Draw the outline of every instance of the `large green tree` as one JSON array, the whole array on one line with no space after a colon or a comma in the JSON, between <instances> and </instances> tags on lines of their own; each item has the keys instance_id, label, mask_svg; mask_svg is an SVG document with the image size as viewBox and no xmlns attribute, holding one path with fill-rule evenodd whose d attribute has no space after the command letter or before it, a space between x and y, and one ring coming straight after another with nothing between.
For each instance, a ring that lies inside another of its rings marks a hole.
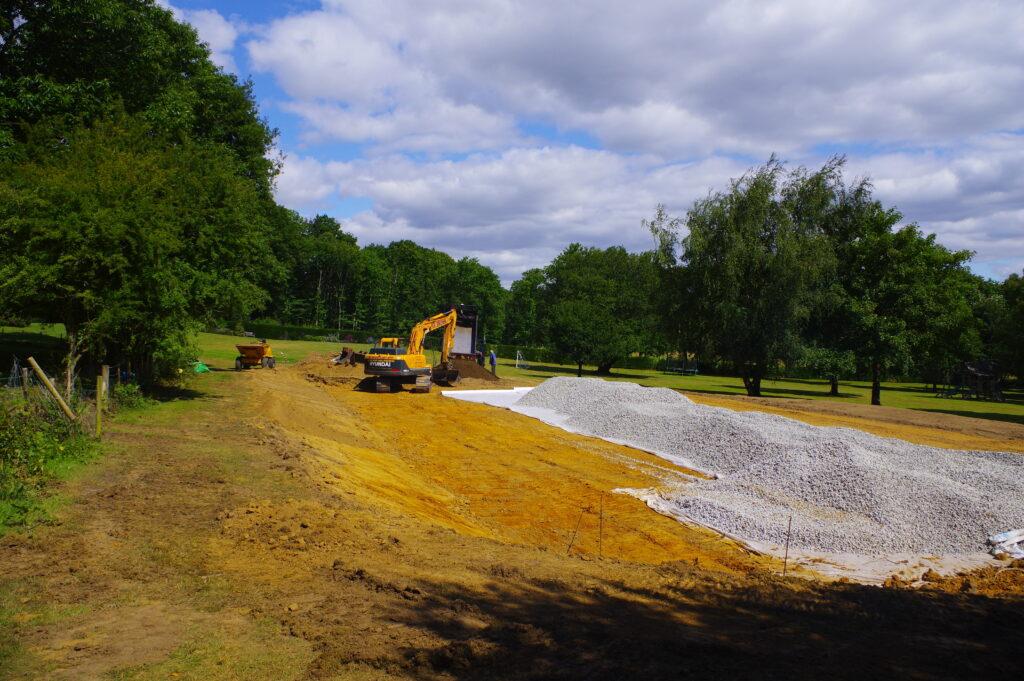
<instances>
[{"instance_id":1,"label":"large green tree","mask_svg":"<svg viewBox=\"0 0 1024 681\"><path fill-rule=\"evenodd\" d=\"M924 235L915 224L900 228L903 217L895 208L887 208L874 198L870 182L863 180L838 190L836 200L822 226L835 255L836 271L835 287L829 290L833 306L831 315L826 321L834 331L832 348L853 351L861 364L866 365L872 381L871 404L881 404L881 379L888 373L904 374L912 370L924 374L941 372L957 361L975 356L981 347L971 305L978 292L976 281L965 268L971 253L964 251L950 251L936 242L934 235Z\"/></svg>"},{"instance_id":2,"label":"large green tree","mask_svg":"<svg viewBox=\"0 0 1024 681\"><path fill-rule=\"evenodd\" d=\"M479 331L482 341L489 343L499 342L502 338L505 324L505 300L508 293L502 286L497 274L474 258L461 258L456 263L455 269L447 283L446 297L447 303L442 302L442 306L449 304L470 304L477 308L479 315Z\"/></svg>"},{"instance_id":3,"label":"large green tree","mask_svg":"<svg viewBox=\"0 0 1024 681\"><path fill-rule=\"evenodd\" d=\"M732 363L742 377L748 395L759 396L763 377L782 362L799 357L803 327L813 303L813 295L824 268L830 264L828 248L822 236L795 215L789 198L800 189L794 185L807 181L801 172L787 177L782 164L774 159L734 181L727 192L718 192L696 202L686 216L687 236L682 240L684 264L690 269L695 297L695 314L700 318L717 353Z\"/></svg>"},{"instance_id":4,"label":"large green tree","mask_svg":"<svg viewBox=\"0 0 1024 681\"><path fill-rule=\"evenodd\" d=\"M267 222L259 208L258 188L238 173L235 159L219 145L191 143L161 144L145 121L125 116L75 130L54 147L48 131L26 145L18 160L0 166L0 251L6 254L0 265L0 295L8 306L28 317L63 323L69 336L69 374L83 352L111 360L128 359L144 374L179 365L190 333L217 317L241 319L266 299L261 280L281 274L268 246Z\"/></svg>"},{"instance_id":5,"label":"large green tree","mask_svg":"<svg viewBox=\"0 0 1024 681\"><path fill-rule=\"evenodd\" d=\"M653 219L643 221L642 226L650 232L658 244L654 253L659 279L652 300L655 310L655 319L667 349L676 352L684 367L688 367L691 355L698 356L710 346L708 339L708 328L698 306L700 300L695 271L681 261L681 229L684 221L670 216L663 205L658 205Z\"/></svg>"},{"instance_id":6,"label":"large green tree","mask_svg":"<svg viewBox=\"0 0 1024 681\"><path fill-rule=\"evenodd\" d=\"M208 50L191 26L177 22L169 11L148 0L8 0L0 5L0 153L10 153L14 142L25 138L27 127L45 119L69 129L108 116L112 110L123 110L147 120L163 137L175 140L200 140L225 145L236 158L243 175L256 182L264 198L268 198L275 164L266 157L275 133L260 119L249 83L241 83L212 64Z\"/></svg>"},{"instance_id":7,"label":"large green tree","mask_svg":"<svg viewBox=\"0 0 1024 681\"><path fill-rule=\"evenodd\" d=\"M619 246L601 250L572 243L544 270L543 301L544 326L556 351L577 364L579 375L585 362L596 364L598 374L608 374L616 362L638 352L649 352L658 332L653 316L652 296L657 284L657 272L652 253L631 254Z\"/></svg>"},{"instance_id":8,"label":"large green tree","mask_svg":"<svg viewBox=\"0 0 1024 681\"><path fill-rule=\"evenodd\" d=\"M294 266L290 271L289 310L290 315L303 323L322 328L330 326L340 330L350 319L347 311L351 306L358 266L359 252L355 237L342 230L341 226L335 219L325 215L318 215L304 223L295 243L296 256Z\"/></svg>"},{"instance_id":9,"label":"large green tree","mask_svg":"<svg viewBox=\"0 0 1024 681\"><path fill-rule=\"evenodd\" d=\"M284 273L271 251L274 239L267 222L280 216L270 192L276 167L267 157L274 134L259 117L250 87L215 67L193 29L150 0L11 0L0 7L0 236L7 257L2 265L4 300L30 318L65 323L69 338L68 376L80 355L129 359L146 375L183 361L191 331L215 318L240 320L263 301Z\"/></svg>"},{"instance_id":10,"label":"large green tree","mask_svg":"<svg viewBox=\"0 0 1024 681\"><path fill-rule=\"evenodd\" d=\"M1024 380L1024 276L1012 273L999 287L1002 303L996 317L991 343L992 355L1000 364L1003 370L1015 376L1019 381Z\"/></svg>"}]
</instances>

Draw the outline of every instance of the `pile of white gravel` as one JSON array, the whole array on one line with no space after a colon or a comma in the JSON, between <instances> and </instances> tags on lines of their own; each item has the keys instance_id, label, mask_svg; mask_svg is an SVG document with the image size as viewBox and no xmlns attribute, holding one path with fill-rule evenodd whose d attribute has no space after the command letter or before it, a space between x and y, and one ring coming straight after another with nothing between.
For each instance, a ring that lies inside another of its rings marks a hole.
<instances>
[{"instance_id":1,"label":"pile of white gravel","mask_svg":"<svg viewBox=\"0 0 1024 681\"><path fill-rule=\"evenodd\" d=\"M671 390L603 380L559 377L547 380L517 402L516 407L549 409L569 417L565 427L578 432L619 441L650 451L682 465L719 476L713 480L697 480L660 493L659 509L747 540L780 545L785 541L788 518L792 516L792 548L832 553L888 553L945 554L984 551L986 538L997 532L1024 527L1024 458L1021 454L940 449L879 437L851 429L814 426L761 412L740 412L699 405Z\"/></svg>"}]
</instances>

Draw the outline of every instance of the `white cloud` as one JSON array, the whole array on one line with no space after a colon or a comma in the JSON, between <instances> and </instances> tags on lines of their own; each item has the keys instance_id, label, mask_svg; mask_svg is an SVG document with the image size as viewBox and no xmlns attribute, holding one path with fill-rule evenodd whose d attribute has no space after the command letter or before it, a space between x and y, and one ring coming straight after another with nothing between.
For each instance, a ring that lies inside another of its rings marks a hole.
<instances>
[{"instance_id":1,"label":"white cloud","mask_svg":"<svg viewBox=\"0 0 1024 681\"><path fill-rule=\"evenodd\" d=\"M955 151L925 151L896 153L853 159L850 168L853 173L872 176L878 198L899 208L907 220L920 223L927 231L935 232L942 243L951 248L975 251L977 268L989 275L1003 276L1010 271L1024 271L1024 181L1024 135L1000 133L973 138L962 148Z\"/></svg>"},{"instance_id":2,"label":"white cloud","mask_svg":"<svg viewBox=\"0 0 1024 681\"><path fill-rule=\"evenodd\" d=\"M287 102L282 105L283 109L297 114L312 125L312 129L304 136L307 142L315 142L324 139L375 143L377 152L396 150L438 152L465 152L493 146L515 140L517 136L515 122L511 117L487 112L473 105L456 105L446 100L433 100L380 113L328 104L304 101Z\"/></svg>"},{"instance_id":3,"label":"white cloud","mask_svg":"<svg viewBox=\"0 0 1024 681\"><path fill-rule=\"evenodd\" d=\"M471 106L494 115L541 119L563 128L586 127L613 150L654 152L674 156L718 150L733 152L797 151L825 142L937 143L959 136L1024 127L1024 113L1016 95L1024 89L1024 4L1011 0L978 6L923 0L913 3L730 0L698 3L654 2L559 3L497 0L445 2L342 0L325 2L322 10L290 16L270 24L248 47L256 69L273 73L290 97L309 102L323 100L345 105L353 135L374 126L356 124L352 117L411 110L438 114L419 118L425 135L444 120L443 110ZM324 126L322 118L309 117L307 122L322 133L336 133L339 126Z\"/></svg>"},{"instance_id":4,"label":"white cloud","mask_svg":"<svg viewBox=\"0 0 1024 681\"><path fill-rule=\"evenodd\" d=\"M321 206L327 198L338 193L337 181L328 170L327 166L314 159L306 157L285 157L281 172L276 179L276 195L281 202L290 207L312 208Z\"/></svg>"},{"instance_id":5,"label":"white cloud","mask_svg":"<svg viewBox=\"0 0 1024 681\"><path fill-rule=\"evenodd\" d=\"M851 174L872 175L879 195L953 247L977 250L979 271L995 274L1024 267L1024 195L1021 191L1024 69L1024 5L1017 0L992 0L982 5L931 0L896 3L862 0L734 0L555 3L538 0L437 0L324 0L320 9L293 13L254 30L246 48L255 72L272 75L287 98L279 107L299 117L306 156L288 160L277 190L281 201L299 207L322 206L338 195L370 199L374 208L351 219L351 228L365 239L407 238L482 258L510 278L523 267L541 264L569 241L646 247L649 243L638 224L660 201L682 213L691 200L775 152L794 162L815 165L833 148L849 153ZM341 164L316 155L317 144L334 140L363 144L365 158ZM540 127L596 139L603 151L561 146L521 131Z\"/></svg>"},{"instance_id":6,"label":"white cloud","mask_svg":"<svg viewBox=\"0 0 1024 681\"><path fill-rule=\"evenodd\" d=\"M231 53L240 34L239 29L232 23L215 10L203 9L205 10L187 10L182 12L184 20L195 27L200 37L210 48L212 61L226 71L234 72L238 70Z\"/></svg>"}]
</instances>

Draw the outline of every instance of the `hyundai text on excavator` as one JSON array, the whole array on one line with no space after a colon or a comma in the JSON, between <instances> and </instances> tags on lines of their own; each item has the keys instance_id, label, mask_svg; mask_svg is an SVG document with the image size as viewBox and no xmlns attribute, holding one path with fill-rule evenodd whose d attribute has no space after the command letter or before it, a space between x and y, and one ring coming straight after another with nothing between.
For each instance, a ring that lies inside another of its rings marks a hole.
<instances>
[{"instance_id":1,"label":"hyundai text on excavator","mask_svg":"<svg viewBox=\"0 0 1024 681\"><path fill-rule=\"evenodd\" d=\"M390 392L395 385L403 383L414 383L414 392L429 392L432 381L453 386L459 379L459 372L452 367L450 356L454 347L458 317L457 308L431 316L415 325L410 332L408 347L402 348L398 338L382 338L377 346L368 351L365 356L364 371L366 375L376 377L375 392ZM444 329L439 366L443 375L434 375L431 366L423 352L423 343L427 334L438 329Z\"/></svg>"}]
</instances>

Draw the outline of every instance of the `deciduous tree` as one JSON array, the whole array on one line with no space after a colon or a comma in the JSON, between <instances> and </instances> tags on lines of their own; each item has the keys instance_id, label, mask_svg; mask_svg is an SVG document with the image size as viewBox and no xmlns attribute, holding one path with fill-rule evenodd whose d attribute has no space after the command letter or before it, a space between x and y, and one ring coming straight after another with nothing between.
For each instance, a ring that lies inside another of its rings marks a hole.
<instances>
[{"instance_id":1,"label":"deciduous tree","mask_svg":"<svg viewBox=\"0 0 1024 681\"><path fill-rule=\"evenodd\" d=\"M792 183L804 181L801 175L791 176L788 185L782 163L774 159L732 182L728 191L716 193L696 202L685 217L689 234L683 240L683 261L691 270L696 298L696 313L702 320L717 353L729 360L741 375L748 395L759 396L763 377L784 361L798 356L803 325L809 315L813 293L829 257L827 244L820 234L795 217L783 197L793 191Z\"/></svg>"},{"instance_id":2,"label":"deciduous tree","mask_svg":"<svg viewBox=\"0 0 1024 681\"><path fill-rule=\"evenodd\" d=\"M606 249L587 248L573 243L559 255L545 270L543 293L544 324L557 351L577 364L579 374L584 363L596 364L598 374L608 374L616 362L637 352L649 351L657 333L651 302L658 278L651 253L631 254L619 246Z\"/></svg>"}]
</instances>

